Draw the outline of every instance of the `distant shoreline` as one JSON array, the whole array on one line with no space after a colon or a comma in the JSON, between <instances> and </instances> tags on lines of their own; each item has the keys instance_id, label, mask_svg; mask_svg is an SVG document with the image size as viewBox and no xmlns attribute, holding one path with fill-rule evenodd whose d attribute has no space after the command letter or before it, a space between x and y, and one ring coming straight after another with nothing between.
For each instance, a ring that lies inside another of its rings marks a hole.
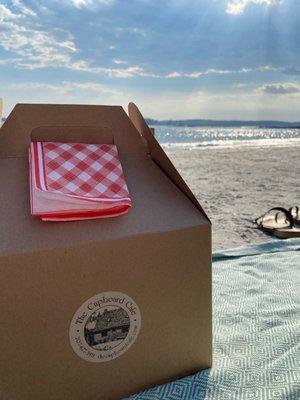
<instances>
[{"instance_id":1,"label":"distant shoreline","mask_svg":"<svg viewBox=\"0 0 300 400\"><path fill-rule=\"evenodd\" d=\"M300 122L269 121L251 121L229 120L203 120L199 119L193 120L158 120L147 118L146 121L148 125L153 126L159 126L182 127L198 127L233 128L240 128L245 127L249 128L274 129L300 129ZM6 118L2 117L0 120L0 126L5 122Z\"/></svg>"},{"instance_id":2,"label":"distant shoreline","mask_svg":"<svg viewBox=\"0 0 300 400\"><path fill-rule=\"evenodd\" d=\"M161 126L184 127L215 127L224 128L229 127L233 128L238 127L246 127L270 129L300 129L300 122L292 122L278 121L268 120L252 121L230 120L204 120L200 119L182 120L158 120L147 118L146 121L150 126Z\"/></svg>"}]
</instances>

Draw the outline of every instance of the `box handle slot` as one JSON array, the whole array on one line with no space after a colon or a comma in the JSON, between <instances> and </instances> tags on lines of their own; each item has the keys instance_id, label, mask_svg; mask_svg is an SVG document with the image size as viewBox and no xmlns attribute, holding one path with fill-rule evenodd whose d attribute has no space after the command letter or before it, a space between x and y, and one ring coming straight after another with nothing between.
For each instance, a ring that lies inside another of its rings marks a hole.
<instances>
[{"instance_id":1,"label":"box handle slot","mask_svg":"<svg viewBox=\"0 0 300 400\"><path fill-rule=\"evenodd\" d=\"M113 133L111 129L107 127L95 126L40 126L35 128L31 131L30 136L31 141L41 141L64 142L69 142L73 143L80 142L89 143L110 144L114 144L114 137Z\"/></svg>"}]
</instances>

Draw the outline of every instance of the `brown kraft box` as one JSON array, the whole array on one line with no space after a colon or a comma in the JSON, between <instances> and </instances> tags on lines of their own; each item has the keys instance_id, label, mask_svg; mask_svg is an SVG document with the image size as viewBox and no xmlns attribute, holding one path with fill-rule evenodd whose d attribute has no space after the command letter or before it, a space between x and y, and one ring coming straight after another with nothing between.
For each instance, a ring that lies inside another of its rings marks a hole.
<instances>
[{"instance_id":1,"label":"brown kraft box","mask_svg":"<svg viewBox=\"0 0 300 400\"><path fill-rule=\"evenodd\" d=\"M200 205L155 138L136 106L129 103L129 117L120 106L56 105L17 104L0 130L0 308L1 314L0 335L0 398L4 400L65 400L120 399L146 388L210 367L212 362L211 265L211 225ZM124 216L99 220L55 223L44 222L30 216L28 170L28 149L30 140L93 143L113 143L117 145L124 173L132 200L132 209Z\"/></svg>"}]
</instances>

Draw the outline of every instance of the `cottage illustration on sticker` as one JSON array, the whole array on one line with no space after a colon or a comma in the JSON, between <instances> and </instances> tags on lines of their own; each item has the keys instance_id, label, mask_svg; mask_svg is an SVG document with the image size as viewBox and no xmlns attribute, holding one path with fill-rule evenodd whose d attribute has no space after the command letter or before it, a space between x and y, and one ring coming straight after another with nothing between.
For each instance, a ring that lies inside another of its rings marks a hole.
<instances>
[{"instance_id":1,"label":"cottage illustration on sticker","mask_svg":"<svg viewBox=\"0 0 300 400\"><path fill-rule=\"evenodd\" d=\"M139 333L141 325L141 314L138 306L132 298L125 294L120 292L104 292L89 299L77 310L72 319L69 332L70 342L73 349L77 355L87 361L94 362L105 362L110 361L120 356L128 350L134 343Z\"/></svg>"}]
</instances>

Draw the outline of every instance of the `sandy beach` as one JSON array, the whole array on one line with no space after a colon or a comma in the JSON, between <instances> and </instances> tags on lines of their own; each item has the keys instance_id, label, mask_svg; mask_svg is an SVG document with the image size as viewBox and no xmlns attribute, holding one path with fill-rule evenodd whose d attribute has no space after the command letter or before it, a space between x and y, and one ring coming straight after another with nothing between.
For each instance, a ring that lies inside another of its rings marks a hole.
<instances>
[{"instance_id":1,"label":"sandy beach","mask_svg":"<svg viewBox=\"0 0 300 400\"><path fill-rule=\"evenodd\" d=\"M243 147L235 148L175 149L167 150L168 155L192 189L212 221L213 229L213 251L272 240L273 238L253 228L249 220L260 215L269 209L276 206L289 207L295 205L299 205L300 197L299 179L300 175L300 146L281 147L277 146L251 147Z\"/></svg>"}]
</instances>

